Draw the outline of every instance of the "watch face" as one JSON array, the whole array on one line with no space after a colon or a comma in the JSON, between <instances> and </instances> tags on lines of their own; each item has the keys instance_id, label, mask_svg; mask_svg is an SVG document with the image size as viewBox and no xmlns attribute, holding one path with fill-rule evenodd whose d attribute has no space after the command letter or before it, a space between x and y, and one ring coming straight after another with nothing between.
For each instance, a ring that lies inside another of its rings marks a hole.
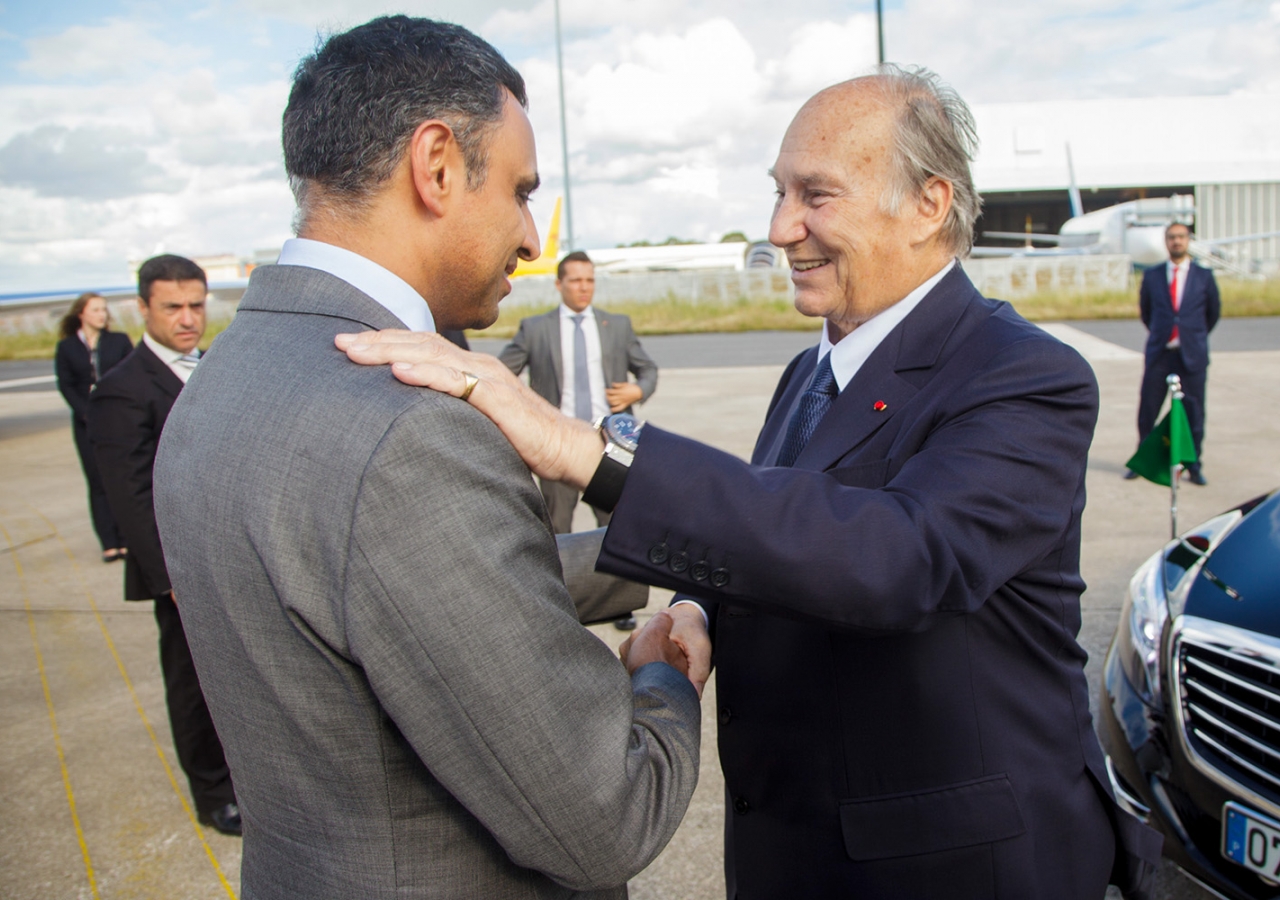
<instances>
[{"instance_id":1,"label":"watch face","mask_svg":"<svg viewBox=\"0 0 1280 900\"><path fill-rule=\"evenodd\" d=\"M634 416L624 413L609 416L604 420L603 429L606 436L609 440L628 451L634 454L643 425Z\"/></svg>"}]
</instances>

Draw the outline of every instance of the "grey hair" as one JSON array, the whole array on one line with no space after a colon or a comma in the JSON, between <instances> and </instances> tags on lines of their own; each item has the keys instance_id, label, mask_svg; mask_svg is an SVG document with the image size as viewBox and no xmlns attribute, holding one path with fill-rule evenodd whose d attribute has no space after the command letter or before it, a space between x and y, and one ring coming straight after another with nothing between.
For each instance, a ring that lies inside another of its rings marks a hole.
<instances>
[{"instance_id":1,"label":"grey hair","mask_svg":"<svg viewBox=\"0 0 1280 900\"><path fill-rule=\"evenodd\" d=\"M941 81L937 74L923 67L904 67L888 63L879 65L871 77L887 102L899 112L895 123L891 181L880 200L881 209L895 216L908 199L920 196L929 178L937 177L949 182L953 191L952 204L939 234L957 256L967 256L973 245L975 223L981 211L982 200L973 183L970 167L978 146L976 128L971 111L955 90Z\"/></svg>"}]
</instances>

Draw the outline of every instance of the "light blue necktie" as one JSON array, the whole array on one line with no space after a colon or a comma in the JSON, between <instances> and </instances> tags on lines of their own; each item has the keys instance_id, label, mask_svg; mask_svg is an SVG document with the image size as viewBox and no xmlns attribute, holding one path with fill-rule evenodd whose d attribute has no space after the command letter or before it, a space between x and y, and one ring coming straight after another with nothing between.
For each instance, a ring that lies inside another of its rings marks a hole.
<instances>
[{"instance_id":1,"label":"light blue necktie","mask_svg":"<svg viewBox=\"0 0 1280 900\"><path fill-rule=\"evenodd\" d=\"M196 350L191 353L182 355L177 358L174 363L183 367L190 371L194 371L194 369L198 363L200 358L200 352Z\"/></svg>"},{"instance_id":2,"label":"light blue necktie","mask_svg":"<svg viewBox=\"0 0 1280 900\"><path fill-rule=\"evenodd\" d=\"M828 352L819 363L809 385L804 392L790 421L783 445L776 462L777 466L791 467L809 441L819 424L838 396L838 391Z\"/></svg>"},{"instance_id":3,"label":"light blue necktie","mask_svg":"<svg viewBox=\"0 0 1280 900\"><path fill-rule=\"evenodd\" d=\"M592 408L585 333L583 329L584 314L577 314L572 316L575 325L574 340L574 371L575 417L587 421L592 421Z\"/></svg>"}]
</instances>

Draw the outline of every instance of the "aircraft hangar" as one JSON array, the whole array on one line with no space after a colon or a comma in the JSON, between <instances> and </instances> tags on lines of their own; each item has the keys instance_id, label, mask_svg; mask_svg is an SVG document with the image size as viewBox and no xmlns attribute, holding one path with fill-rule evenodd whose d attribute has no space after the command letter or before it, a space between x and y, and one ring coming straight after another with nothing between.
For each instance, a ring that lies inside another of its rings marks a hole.
<instances>
[{"instance_id":1,"label":"aircraft hangar","mask_svg":"<svg viewBox=\"0 0 1280 900\"><path fill-rule=\"evenodd\" d=\"M985 205L978 232L1027 232L1054 235L1071 216L1068 192L1072 169L1085 213L1130 200L1188 194L1195 197L1196 238L1209 241L1280 231L1280 93L1239 93L1230 95L1190 97L1112 98L973 105L980 145L973 172ZM1221 266L1239 273L1280 274L1280 239L1279 235L1216 247ZM978 235L978 244L1009 247L1017 243Z\"/></svg>"}]
</instances>

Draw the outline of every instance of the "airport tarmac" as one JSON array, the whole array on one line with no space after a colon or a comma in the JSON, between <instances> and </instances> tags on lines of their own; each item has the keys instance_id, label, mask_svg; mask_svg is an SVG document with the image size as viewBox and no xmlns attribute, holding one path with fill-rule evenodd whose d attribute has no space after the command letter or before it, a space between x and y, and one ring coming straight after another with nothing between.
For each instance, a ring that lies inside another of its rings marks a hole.
<instances>
[{"instance_id":1,"label":"airport tarmac","mask_svg":"<svg viewBox=\"0 0 1280 900\"><path fill-rule=\"evenodd\" d=\"M73 449L66 407L46 382L3 388L4 381L43 376L35 363L26 374L0 366L0 586L0 896L9 900L80 898L212 898L238 896L240 841L196 825L169 735L150 604L123 603L120 565L103 565L88 519L84 482ZM1075 323L1045 326L1091 359L1101 387L1102 409L1088 468L1089 504L1085 512L1083 566L1087 582L1081 642L1090 654L1089 674L1095 700L1100 667L1131 572L1169 536L1168 490L1143 482L1119 478L1135 442L1134 424L1141 359L1133 340L1138 323ZM1280 483L1280 318L1238 332L1243 348L1216 332L1209 387L1205 471L1210 485L1182 489L1180 519L1185 528ZM814 335L678 336L644 341L663 367L657 392L641 413L653 423L747 456L784 361ZM703 771L690 811L668 849L630 884L634 900L717 900L723 896L721 837L723 785L715 753L715 685L705 696ZM1165 900L1198 900L1209 896L1165 867L1158 896ZM624 635L607 625L592 631L615 647ZM670 593L653 589L647 614L664 606ZM666 352L673 347L702 365L673 362ZM591 517L580 507L579 528Z\"/></svg>"}]
</instances>

